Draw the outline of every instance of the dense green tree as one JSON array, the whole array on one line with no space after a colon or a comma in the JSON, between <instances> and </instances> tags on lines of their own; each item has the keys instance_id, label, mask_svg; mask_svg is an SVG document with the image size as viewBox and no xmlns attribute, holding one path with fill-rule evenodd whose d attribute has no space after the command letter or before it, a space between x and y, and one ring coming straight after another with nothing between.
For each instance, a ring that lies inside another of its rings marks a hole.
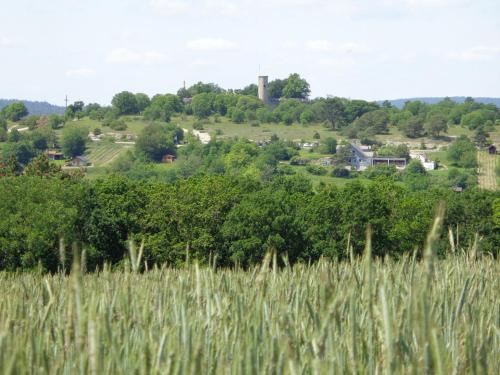
<instances>
[{"instance_id":1,"label":"dense green tree","mask_svg":"<svg viewBox=\"0 0 500 375\"><path fill-rule=\"evenodd\" d=\"M148 95L143 93L136 93L135 96L137 108L137 110L140 114L141 113L150 105L151 101Z\"/></svg>"},{"instance_id":2,"label":"dense green tree","mask_svg":"<svg viewBox=\"0 0 500 375\"><path fill-rule=\"evenodd\" d=\"M236 90L236 93L239 94L249 96L253 96L257 97L258 95L258 86L255 84L251 84L240 90Z\"/></svg>"},{"instance_id":3,"label":"dense green tree","mask_svg":"<svg viewBox=\"0 0 500 375\"><path fill-rule=\"evenodd\" d=\"M310 93L310 87L308 82L300 77L299 74L294 73L289 76L287 80L286 84L283 89L283 97L287 98L302 99L307 99Z\"/></svg>"},{"instance_id":4,"label":"dense green tree","mask_svg":"<svg viewBox=\"0 0 500 375\"><path fill-rule=\"evenodd\" d=\"M18 142L9 142L3 146L2 153L2 159L7 160L11 158L15 158L21 164L25 165L36 155L36 151L28 140L22 140Z\"/></svg>"},{"instance_id":5,"label":"dense green tree","mask_svg":"<svg viewBox=\"0 0 500 375\"><path fill-rule=\"evenodd\" d=\"M64 154L68 157L72 157L82 155L85 151L88 138L88 128L73 125L71 126L67 126L63 129L62 133L61 142L61 146Z\"/></svg>"},{"instance_id":6,"label":"dense green tree","mask_svg":"<svg viewBox=\"0 0 500 375\"><path fill-rule=\"evenodd\" d=\"M456 166L467 168L477 168L477 162L476 149L474 143L469 140L466 136L460 136L448 147L447 155L452 164Z\"/></svg>"},{"instance_id":7,"label":"dense green tree","mask_svg":"<svg viewBox=\"0 0 500 375\"><path fill-rule=\"evenodd\" d=\"M413 116L409 118L401 125L401 129L406 136L410 138L415 138L422 137L424 133L424 128L422 119L416 116Z\"/></svg>"},{"instance_id":8,"label":"dense green tree","mask_svg":"<svg viewBox=\"0 0 500 375\"><path fill-rule=\"evenodd\" d=\"M79 202L83 201L82 185L78 185L58 179L42 179L38 177L22 177L6 178L0 179L0 213L0 269L13 271L21 269L27 270L36 268L41 266L43 270L55 272L60 266L59 247L60 240L64 239L65 243L70 244L78 240L76 223L80 216L78 209ZM71 259L69 253L66 258Z\"/></svg>"},{"instance_id":9,"label":"dense green tree","mask_svg":"<svg viewBox=\"0 0 500 375\"><path fill-rule=\"evenodd\" d=\"M139 135L136 141L136 151L147 159L154 161L161 161L164 155L169 154L176 155L175 141L182 139L183 134L181 129L173 125L163 125L156 123L154 123L144 128Z\"/></svg>"},{"instance_id":10,"label":"dense green tree","mask_svg":"<svg viewBox=\"0 0 500 375\"><path fill-rule=\"evenodd\" d=\"M236 108L231 112L231 121L238 124L241 123L243 123L245 120L245 111L244 113L242 109Z\"/></svg>"},{"instance_id":11,"label":"dense green tree","mask_svg":"<svg viewBox=\"0 0 500 375\"><path fill-rule=\"evenodd\" d=\"M150 104L144 111L144 118L151 120L158 120L166 122L170 122L171 116L175 113L179 113L182 109L182 104L178 96L169 94L164 95L158 95L154 96Z\"/></svg>"},{"instance_id":12,"label":"dense green tree","mask_svg":"<svg viewBox=\"0 0 500 375\"><path fill-rule=\"evenodd\" d=\"M307 108L301 113L300 118L300 123L305 125L313 123L315 120L316 119L315 114L310 108Z\"/></svg>"},{"instance_id":13,"label":"dense green tree","mask_svg":"<svg viewBox=\"0 0 500 375\"><path fill-rule=\"evenodd\" d=\"M28 115L28 111L24 103L22 102L15 102L3 108L1 112L1 115L7 119L16 122L20 120L24 117Z\"/></svg>"},{"instance_id":14,"label":"dense green tree","mask_svg":"<svg viewBox=\"0 0 500 375\"><path fill-rule=\"evenodd\" d=\"M126 91L117 94L113 97L112 101L112 105L117 112L118 115L128 115L135 114L139 113L137 98L133 93Z\"/></svg>"},{"instance_id":15,"label":"dense green tree","mask_svg":"<svg viewBox=\"0 0 500 375\"><path fill-rule=\"evenodd\" d=\"M301 206L308 201L311 195L311 188L308 180L297 178L283 178L274 182L264 189L248 195L237 205L231 210L222 228L223 237L229 244L228 248L231 260L245 266L261 262L267 252L276 251L280 260L282 255L286 255L290 261L294 262L301 259L307 261L312 257L307 253L301 224L297 219L297 213Z\"/></svg>"},{"instance_id":16,"label":"dense green tree","mask_svg":"<svg viewBox=\"0 0 500 375\"><path fill-rule=\"evenodd\" d=\"M353 123L346 128L345 133L349 138L353 138L360 137L361 132L367 135L383 134L387 133L388 129L387 128L389 120L388 116L385 110L381 109L367 112L360 117L356 119Z\"/></svg>"},{"instance_id":17,"label":"dense green tree","mask_svg":"<svg viewBox=\"0 0 500 375\"><path fill-rule=\"evenodd\" d=\"M192 102L191 104L194 115L200 119L209 117L213 112L213 106L214 96L209 93L201 93L196 95L192 98Z\"/></svg>"},{"instance_id":18,"label":"dense green tree","mask_svg":"<svg viewBox=\"0 0 500 375\"><path fill-rule=\"evenodd\" d=\"M413 116L425 116L427 113L429 109L428 105L421 101L417 100L418 101L407 101L402 109L411 112Z\"/></svg>"},{"instance_id":19,"label":"dense green tree","mask_svg":"<svg viewBox=\"0 0 500 375\"><path fill-rule=\"evenodd\" d=\"M282 100L279 105L275 108L274 112L281 120L283 122L288 125L292 124L294 122L300 122L300 117L302 113L306 108L305 104L296 99L288 99L286 100Z\"/></svg>"},{"instance_id":20,"label":"dense green tree","mask_svg":"<svg viewBox=\"0 0 500 375\"><path fill-rule=\"evenodd\" d=\"M372 111L376 110L380 108L378 104L373 102L369 102L362 100L346 100L344 107L344 115L345 119L349 124L366 113Z\"/></svg>"},{"instance_id":21,"label":"dense green tree","mask_svg":"<svg viewBox=\"0 0 500 375\"><path fill-rule=\"evenodd\" d=\"M419 190L423 190L427 189L430 185L430 181L428 177L428 173L420 161L414 159L409 162L405 169L403 173L403 180L408 187L413 191Z\"/></svg>"},{"instance_id":22,"label":"dense green tree","mask_svg":"<svg viewBox=\"0 0 500 375\"><path fill-rule=\"evenodd\" d=\"M445 115L440 113L431 113L427 118L424 124L424 128L428 134L434 137L439 137L440 133L447 132L448 127L447 126L447 119Z\"/></svg>"},{"instance_id":23,"label":"dense green tree","mask_svg":"<svg viewBox=\"0 0 500 375\"><path fill-rule=\"evenodd\" d=\"M215 93L215 94L224 92L225 91L216 84L212 83L208 83L198 82L187 89L188 95L187 97L193 97L196 95L204 93Z\"/></svg>"},{"instance_id":24,"label":"dense green tree","mask_svg":"<svg viewBox=\"0 0 500 375\"><path fill-rule=\"evenodd\" d=\"M268 93L270 98L273 99L279 99L284 96L283 91L287 83L287 80L276 79L268 83Z\"/></svg>"},{"instance_id":25,"label":"dense green tree","mask_svg":"<svg viewBox=\"0 0 500 375\"><path fill-rule=\"evenodd\" d=\"M320 99L313 104L312 108L316 116L319 121L326 122L332 130L336 130L341 128L345 122L344 112L345 108L344 104L340 98L335 97L335 98Z\"/></svg>"}]
</instances>

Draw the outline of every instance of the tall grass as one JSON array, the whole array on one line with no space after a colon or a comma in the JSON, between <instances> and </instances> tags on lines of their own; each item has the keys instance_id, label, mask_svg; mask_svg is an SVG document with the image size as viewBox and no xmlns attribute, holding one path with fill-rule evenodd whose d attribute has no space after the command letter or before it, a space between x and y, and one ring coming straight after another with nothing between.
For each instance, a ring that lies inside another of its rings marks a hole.
<instances>
[{"instance_id":1,"label":"tall grass","mask_svg":"<svg viewBox=\"0 0 500 375\"><path fill-rule=\"evenodd\" d=\"M195 264L185 269L155 269L143 274L135 272L140 256L135 257L130 271L112 272L106 269L98 274L84 275L75 265L71 275L0 274L0 374L11 374L314 374L333 373L496 374L500 373L500 266L497 260L485 257L454 256L446 260L432 259L430 254L421 263L411 256L398 260L371 260L369 244L364 258L342 263L321 261L313 265L300 265L278 269L275 259L267 258L263 266L249 270L216 270L212 267L202 268Z\"/></svg>"}]
</instances>

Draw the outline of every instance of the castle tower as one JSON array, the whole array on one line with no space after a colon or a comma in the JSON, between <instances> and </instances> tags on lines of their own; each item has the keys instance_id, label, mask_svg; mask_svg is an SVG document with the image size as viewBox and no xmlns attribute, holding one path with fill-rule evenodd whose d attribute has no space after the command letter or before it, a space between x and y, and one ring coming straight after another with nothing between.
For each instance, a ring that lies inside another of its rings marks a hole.
<instances>
[{"instance_id":1,"label":"castle tower","mask_svg":"<svg viewBox=\"0 0 500 375\"><path fill-rule=\"evenodd\" d=\"M264 104L268 104L268 76L259 76L258 79L258 98L264 102Z\"/></svg>"}]
</instances>

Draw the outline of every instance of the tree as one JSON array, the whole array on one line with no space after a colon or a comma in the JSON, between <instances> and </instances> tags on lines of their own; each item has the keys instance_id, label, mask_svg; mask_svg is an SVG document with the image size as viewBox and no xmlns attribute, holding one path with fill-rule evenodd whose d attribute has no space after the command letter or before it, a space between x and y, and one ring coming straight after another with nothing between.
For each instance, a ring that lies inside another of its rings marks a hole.
<instances>
[{"instance_id":1,"label":"tree","mask_svg":"<svg viewBox=\"0 0 500 375\"><path fill-rule=\"evenodd\" d=\"M474 136L474 142L480 147L484 147L489 144L489 133L485 130L484 126L481 126L476 129Z\"/></svg>"},{"instance_id":2,"label":"tree","mask_svg":"<svg viewBox=\"0 0 500 375\"><path fill-rule=\"evenodd\" d=\"M178 96L170 94L165 95L158 95L154 96L150 104L144 111L144 118L151 120L158 120L166 122L170 122L171 117L174 113L182 111L182 104Z\"/></svg>"},{"instance_id":3,"label":"tree","mask_svg":"<svg viewBox=\"0 0 500 375\"><path fill-rule=\"evenodd\" d=\"M56 115L50 115L48 119L48 124L52 129L56 129L60 127L64 122L64 118L62 116Z\"/></svg>"},{"instance_id":4,"label":"tree","mask_svg":"<svg viewBox=\"0 0 500 375\"><path fill-rule=\"evenodd\" d=\"M85 152L86 144L88 137L88 131L85 127L73 126L68 126L63 129L61 143L62 148L63 152L66 156L71 157L81 155Z\"/></svg>"},{"instance_id":5,"label":"tree","mask_svg":"<svg viewBox=\"0 0 500 375\"><path fill-rule=\"evenodd\" d=\"M33 159L31 161L25 168L24 173L27 176L34 176L50 178L55 177L64 177L65 175L60 166L54 164L50 162L46 154L42 153Z\"/></svg>"},{"instance_id":6,"label":"tree","mask_svg":"<svg viewBox=\"0 0 500 375\"><path fill-rule=\"evenodd\" d=\"M126 91L117 94L113 97L112 101L112 105L116 110L118 115L126 115L135 114L139 113L137 98L133 93Z\"/></svg>"},{"instance_id":7,"label":"tree","mask_svg":"<svg viewBox=\"0 0 500 375\"><path fill-rule=\"evenodd\" d=\"M378 110L367 112L360 117L356 119L353 123L346 128L345 132L348 137L352 138L361 137L361 133L365 136L372 136L376 134L382 134L387 133L387 127L389 119L386 111L382 109L378 109Z\"/></svg>"},{"instance_id":8,"label":"tree","mask_svg":"<svg viewBox=\"0 0 500 375\"><path fill-rule=\"evenodd\" d=\"M12 157L14 158L22 164L25 165L37 154L31 143L25 140L14 143L9 142L5 144L2 151L4 160L7 160Z\"/></svg>"},{"instance_id":9,"label":"tree","mask_svg":"<svg viewBox=\"0 0 500 375\"><path fill-rule=\"evenodd\" d=\"M279 99L284 96L283 95L283 91L287 83L287 80L276 79L276 80L271 81L268 85L268 90L269 98L275 99Z\"/></svg>"},{"instance_id":10,"label":"tree","mask_svg":"<svg viewBox=\"0 0 500 375\"><path fill-rule=\"evenodd\" d=\"M309 108L307 108L300 116L300 122L305 125L310 124L315 121L315 115L313 111Z\"/></svg>"},{"instance_id":11,"label":"tree","mask_svg":"<svg viewBox=\"0 0 500 375\"><path fill-rule=\"evenodd\" d=\"M149 106L150 102L151 102L149 96L143 93L136 93L135 96L136 100L137 110L140 114L141 113Z\"/></svg>"},{"instance_id":12,"label":"tree","mask_svg":"<svg viewBox=\"0 0 500 375\"><path fill-rule=\"evenodd\" d=\"M451 160L452 164L460 167L467 168L477 168L477 163L476 150L475 146L466 136L462 135L453 142L449 147L447 153L448 159Z\"/></svg>"},{"instance_id":13,"label":"tree","mask_svg":"<svg viewBox=\"0 0 500 375\"><path fill-rule=\"evenodd\" d=\"M447 120L446 116L440 113L433 113L428 116L426 121L424 125L424 129L426 130L428 134L432 135L433 137L437 137L443 132L447 132Z\"/></svg>"},{"instance_id":14,"label":"tree","mask_svg":"<svg viewBox=\"0 0 500 375\"><path fill-rule=\"evenodd\" d=\"M403 123L401 127L403 132L407 137L412 138L416 138L421 137L423 136L424 128L422 122L422 121L419 117L413 116L412 116Z\"/></svg>"},{"instance_id":15,"label":"tree","mask_svg":"<svg viewBox=\"0 0 500 375\"><path fill-rule=\"evenodd\" d=\"M182 130L172 125L165 125L154 123L144 128L139 135L136 141L136 151L147 159L153 161L161 161L164 155L169 154L176 155L176 150L174 142L175 138L182 139Z\"/></svg>"},{"instance_id":16,"label":"tree","mask_svg":"<svg viewBox=\"0 0 500 375\"><path fill-rule=\"evenodd\" d=\"M336 153L337 145L337 140L332 137L327 137L321 144L320 148L320 152L322 153L329 154L334 154Z\"/></svg>"},{"instance_id":17,"label":"tree","mask_svg":"<svg viewBox=\"0 0 500 375\"><path fill-rule=\"evenodd\" d=\"M258 95L258 86L255 84L251 84L240 90L236 90L237 95L238 94L257 97Z\"/></svg>"},{"instance_id":18,"label":"tree","mask_svg":"<svg viewBox=\"0 0 500 375\"><path fill-rule=\"evenodd\" d=\"M209 117L213 111L213 95L206 93L196 94L192 99L192 106L193 114L200 119Z\"/></svg>"},{"instance_id":19,"label":"tree","mask_svg":"<svg viewBox=\"0 0 500 375\"><path fill-rule=\"evenodd\" d=\"M307 99L310 93L310 87L308 82L300 77L299 74L294 73L289 76L286 84L283 90L283 97L289 98L302 99Z\"/></svg>"},{"instance_id":20,"label":"tree","mask_svg":"<svg viewBox=\"0 0 500 375\"><path fill-rule=\"evenodd\" d=\"M343 126L344 122L344 104L340 98L335 97L333 98L321 99L313 104L312 108L315 113L316 117L319 121L324 121L328 123L333 130L339 129Z\"/></svg>"},{"instance_id":21,"label":"tree","mask_svg":"<svg viewBox=\"0 0 500 375\"><path fill-rule=\"evenodd\" d=\"M232 112L231 117L231 121L235 123L243 123L245 119L245 112L238 108L235 108Z\"/></svg>"},{"instance_id":22,"label":"tree","mask_svg":"<svg viewBox=\"0 0 500 375\"><path fill-rule=\"evenodd\" d=\"M423 190L427 189L430 183L427 172L420 160L414 159L408 163L403 173L403 180L406 184L412 191Z\"/></svg>"},{"instance_id":23,"label":"tree","mask_svg":"<svg viewBox=\"0 0 500 375\"><path fill-rule=\"evenodd\" d=\"M28 115L28 111L24 103L22 102L16 102L7 106L2 109L1 114L6 118L12 121L16 122Z\"/></svg>"},{"instance_id":24,"label":"tree","mask_svg":"<svg viewBox=\"0 0 500 375\"><path fill-rule=\"evenodd\" d=\"M346 100L344 107L344 114L347 124L352 122L366 113L372 111L380 109L379 105L376 103L369 102L362 100Z\"/></svg>"}]
</instances>

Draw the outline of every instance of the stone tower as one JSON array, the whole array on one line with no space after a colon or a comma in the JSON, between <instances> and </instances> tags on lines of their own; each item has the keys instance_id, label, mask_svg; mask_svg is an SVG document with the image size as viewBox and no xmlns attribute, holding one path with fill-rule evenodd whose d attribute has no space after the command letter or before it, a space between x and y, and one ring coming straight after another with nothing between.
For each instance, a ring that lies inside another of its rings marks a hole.
<instances>
[{"instance_id":1,"label":"stone tower","mask_svg":"<svg viewBox=\"0 0 500 375\"><path fill-rule=\"evenodd\" d=\"M264 104L268 104L268 76L259 76L258 79L258 98L264 102Z\"/></svg>"}]
</instances>

